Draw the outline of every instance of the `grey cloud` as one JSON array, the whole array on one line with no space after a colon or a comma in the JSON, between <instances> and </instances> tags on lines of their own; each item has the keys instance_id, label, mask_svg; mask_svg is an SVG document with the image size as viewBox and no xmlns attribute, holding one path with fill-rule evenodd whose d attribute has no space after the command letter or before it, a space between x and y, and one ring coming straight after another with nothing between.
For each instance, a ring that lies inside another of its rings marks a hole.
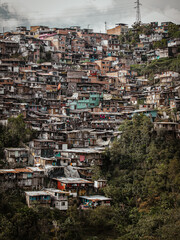
<instances>
[{"instance_id":1,"label":"grey cloud","mask_svg":"<svg viewBox=\"0 0 180 240\"><path fill-rule=\"evenodd\" d=\"M3 3L0 7L0 18L2 27L5 27L6 30L10 30L12 25L12 27L14 27L20 25L29 25L29 23L28 19L21 14L17 12L18 11L13 8L9 8L11 7L6 3Z\"/></svg>"},{"instance_id":2,"label":"grey cloud","mask_svg":"<svg viewBox=\"0 0 180 240\"><path fill-rule=\"evenodd\" d=\"M3 3L0 7L0 18L5 20L8 19L16 19L17 17L16 13L13 13L9 8L8 4L7 3Z\"/></svg>"},{"instance_id":3,"label":"grey cloud","mask_svg":"<svg viewBox=\"0 0 180 240\"><path fill-rule=\"evenodd\" d=\"M121 22L131 25L133 24L136 18L136 11L134 8L135 4L135 0L86 0L84 1L80 0L76 0L76 5L74 0L61 0L63 1L53 0L51 2L47 0L43 0L43 6L42 4L42 0L31 0L31 2L27 2L27 7L25 1L19 0L5 0L11 2L11 5L16 9L16 4L20 3L19 4L18 10L10 9L7 5L0 9L0 18L10 19L14 19L15 23L19 25L25 25L27 26L39 24L43 25L47 25L51 27L62 27L76 25L87 27L90 23L90 28L92 28L96 31L104 31L105 29L104 22L106 21L109 28L114 26L116 23ZM159 21L173 21L179 24L180 8L179 0L158 0L140 0L142 4L141 10L142 22ZM21 15L25 14L26 18Z\"/></svg>"}]
</instances>

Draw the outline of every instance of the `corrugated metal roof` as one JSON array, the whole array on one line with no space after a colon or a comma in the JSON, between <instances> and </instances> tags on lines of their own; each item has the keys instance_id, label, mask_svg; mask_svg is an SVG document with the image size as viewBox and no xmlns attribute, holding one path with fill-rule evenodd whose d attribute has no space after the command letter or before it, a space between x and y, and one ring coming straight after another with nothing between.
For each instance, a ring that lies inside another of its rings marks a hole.
<instances>
[{"instance_id":1,"label":"corrugated metal roof","mask_svg":"<svg viewBox=\"0 0 180 240\"><path fill-rule=\"evenodd\" d=\"M44 172L45 170L39 167L28 167L26 168L34 172L35 171L40 172Z\"/></svg>"},{"instance_id":2,"label":"corrugated metal roof","mask_svg":"<svg viewBox=\"0 0 180 240\"><path fill-rule=\"evenodd\" d=\"M28 191L30 192L25 192L26 195L31 196L39 196L43 195L50 196L50 194L45 191Z\"/></svg>"},{"instance_id":3,"label":"corrugated metal roof","mask_svg":"<svg viewBox=\"0 0 180 240\"><path fill-rule=\"evenodd\" d=\"M13 170L16 172L14 173L31 173L33 172L29 169L23 168L17 168Z\"/></svg>"},{"instance_id":4,"label":"corrugated metal roof","mask_svg":"<svg viewBox=\"0 0 180 240\"><path fill-rule=\"evenodd\" d=\"M96 195L92 196L80 196L80 198L81 198L93 201L104 201L111 200L113 199L103 196L99 195Z\"/></svg>"},{"instance_id":5,"label":"corrugated metal roof","mask_svg":"<svg viewBox=\"0 0 180 240\"><path fill-rule=\"evenodd\" d=\"M64 194L69 195L69 192L66 192L58 189L48 188L44 190L49 193L60 193Z\"/></svg>"},{"instance_id":6,"label":"corrugated metal roof","mask_svg":"<svg viewBox=\"0 0 180 240\"><path fill-rule=\"evenodd\" d=\"M61 182L66 184L70 183L74 184L85 183L93 183L93 182L80 178L68 178L63 177L59 178L53 178L53 179Z\"/></svg>"}]
</instances>

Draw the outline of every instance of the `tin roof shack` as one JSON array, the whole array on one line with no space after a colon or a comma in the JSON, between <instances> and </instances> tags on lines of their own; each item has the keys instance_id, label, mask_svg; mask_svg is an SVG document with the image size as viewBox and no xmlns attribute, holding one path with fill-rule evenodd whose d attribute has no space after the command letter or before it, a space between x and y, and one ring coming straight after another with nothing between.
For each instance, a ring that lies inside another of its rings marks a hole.
<instances>
[{"instance_id":1,"label":"tin roof shack","mask_svg":"<svg viewBox=\"0 0 180 240\"><path fill-rule=\"evenodd\" d=\"M99 189L104 188L107 184L107 180L100 179L95 181L94 182L94 188L98 190Z\"/></svg>"},{"instance_id":2,"label":"tin roof shack","mask_svg":"<svg viewBox=\"0 0 180 240\"><path fill-rule=\"evenodd\" d=\"M4 183L6 189L11 188L13 188L15 186L16 182L15 179L16 181L16 173L14 169L0 169L0 179L1 187L2 187Z\"/></svg>"},{"instance_id":3,"label":"tin roof shack","mask_svg":"<svg viewBox=\"0 0 180 240\"><path fill-rule=\"evenodd\" d=\"M82 91L86 92L88 91L93 93L94 92L102 93L103 90L108 90L109 88L109 82L105 79L103 79L107 77L105 76L101 76L101 78L96 76L83 76L81 82L80 82L77 83L77 92L81 92Z\"/></svg>"},{"instance_id":4,"label":"tin roof shack","mask_svg":"<svg viewBox=\"0 0 180 240\"><path fill-rule=\"evenodd\" d=\"M119 55L120 47L120 42L118 38L119 37L114 38L116 39L112 38L108 41L108 47L109 45L108 52L109 54L110 52L111 56L118 56Z\"/></svg>"},{"instance_id":5,"label":"tin roof shack","mask_svg":"<svg viewBox=\"0 0 180 240\"><path fill-rule=\"evenodd\" d=\"M114 129L114 130L119 128L119 127L122 122L122 120L99 120L95 121L92 121L91 124L92 124L92 128L93 128L97 130L110 130Z\"/></svg>"},{"instance_id":6,"label":"tin roof shack","mask_svg":"<svg viewBox=\"0 0 180 240\"><path fill-rule=\"evenodd\" d=\"M177 109L177 111L180 111L180 97L179 99L177 98L175 99L170 99L170 104L169 104L171 109Z\"/></svg>"},{"instance_id":7,"label":"tin roof shack","mask_svg":"<svg viewBox=\"0 0 180 240\"><path fill-rule=\"evenodd\" d=\"M87 72L83 71L68 71L67 74L67 78L68 86L67 95L70 96L75 92L77 91L77 84L79 81L80 83L83 76L87 76Z\"/></svg>"},{"instance_id":8,"label":"tin roof shack","mask_svg":"<svg viewBox=\"0 0 180 240\"><path fill-rule=\"evenodd\" d=\"M24 168L6 169L1 169L0 172L0 180L5 183L7 184L5 185L11 188L15 185L19 186L20 188L27 189L37 189L42 187L44 182L44 173L39 174L39 175L36 173L34 173L38 171L36 170L35 172L35 168L27 167L29 168ZM37 170L40 171L42 170Z\"/></svg>"},{"instance_id":9,"label":"tin roof shack","mask_svg":"<svg viewBox=\"0 0 180 240\"><path fill-rule=\"evenodd\" d=\"M94 62L99 66L99 67L101 71L102 74L106 74L105 73L110 71L111 66L111 62L108 60L104 59L102 60L98 60Z\"/></svg>"},{"instance_id":10,"label":"tin roof shack","mask_svg":"<svg viewBox=\"0 0 180 240\"><path fill-rule=\"evenodd\" d=\"M52 140L48 140L44 139L42 140L38 139L34 139L34 140L30 142L30 149L31 153L34 158L34 164L36 165L41 163L40 161L40 157L43 158L53 158L54 156L54 151L56 148L56 142Z\"/></svg>"},{"instance_id":11,"label":"tin roof shack","mask_svg":"<svg viewBox=\"0 0 180 240\"><path fill-rule=\"evenodd\" d=\"M154 129L157 130L163 130L171 132L176 132L178 129L178 123L172 122L154 122Z\"/></svg>"},{"instance_id":12,"label":"tin roof shack","mask_svg":"<svg viewBox=\"0 0 180 240\"><path fill-rule=\"evenodd\" d=\"M118 128L120 124L121 124L123 120L122 117L122 113L114 112L91 112L93 121L91 122L92 126L93 129L106 130L110 130Z\"/></svg>"},{"instance_id":13,"label":"tin roof shack","mask_svg":"<svg viewBox=\"0 0 180 240\"><path fill-rule=\"evenodd\" d=\"M180 38L176 38L174 39L170 39L168 42L168 44L169 56L173 57L177 57L179 52L178 49L180 45Z\"/></svg>"},{"instance_id":14,"label":"tin roof shack","mask_svg":"<svg viewBox=\"0 0 180 240\"><path fill-rule=\"evenodd\" d=\"M60 166L64 166L64 167L69 165L71 163L71 159L69 158L67 157L69 156L61 156L61 152L58 151L60 150L55 150L54 153L55 153L55 157L57 160L57 165ZM67 144L62 144L62 149L67 149Z\"/></svg>"},{"instance_id":15,"label":"tin roof shack","mask_svg":"<svg viewBox=\"0 0 180 240\"><path fill-rule=\"evenodd\" d=\"M107 207L111 206L111 203L112 199L110 198L108 198L104 196L98 195L94 195L96 196L81 196L79 197L80 201L80 209L84 209L95 208L99 206L109 206Z\"/></svg>"},{"instance_id":16,"label":"tin roof shack","mask_svg":"<svg viewBox=\"0 0 180 240\"><path fill-rule=\"evenodd\" d=\"M3 77L5 78L1 78L0 81L0 86L4 88L6 95L13 96L15 91L14 83L12 78L8 77Z\"/></svg>"},{"instance_id":17,"label":"tin roof shack","mask_svg":"<svg viewBox=\"0 0 180 240\"><path fill-rule=\"evenodd\" d=\"M94 121L98 120L96 121L101 121L102 119L102 121L106 120L109 121L113 121L117 120L118 121L122 121L122 113L116 112L93 112L91 113L92 117L93 122Z\"/></svg>"},{"instance_id":18,"label":"tin roof shack","mask_svg":"<svg viewBox=\"0 0 180 240\"><path fill-rule=\"evenodd\" d=\"M68 200L69 192L61 191L63 190L54 189L50 188L52 189L45 189L46 192L51 195L51 206L56 208L60 210L68 210Z\"/></svg>"},{"instance_id":19,"label":"tin roof shack","mask_svg":"<svg viewBox=\"0 0 180 240\"><path fill-rule=\"evenodd\" d=\"M138 109L140 110L136 110L132 112L130 112L130 114L132 117L136 114L139 114L137 115L142 114L143 114L150 118L153 123L157 116L157 110L153 109Z\"/></svg>"},{"instance_id":20,"label":"tin roof shack","mask_svg":"<svg viewBox=\"0 0 180 240\"><path fill-rule=\"evenodd\" d=\"M147 94L145 104L150 105L154 106L152 107L157 107L164 106L165 104L165 100L162 96L161 92L158 90L152 90L146 93Z\"/></svg>"},{"instance_id":21,"label":"tin roof shack","mask_svg":"<svg viewBox=\"0 0 180 240\"><path fill-rule=\"evenodd\" d=\"M94 147L90 148L90 147L88 148L75 148L63 150L59 150L59 152L62 158L66 158L71 159L71 164L74 166L81 166L88 167L94 164L101 165L102 163L102 152L103 152L105 148L101 147Z\"/></svg>"},{"instance_id":22,"label":"tin roof shack","mask_svg":"<svg viewBox=\"0 0 180 240\"><path fill-rule=\"evenodd\" d=\"M82 54L85 50L85 40L80 38L75 38L77 39L73 39L71 42L72 52L75 53L81 53Z\"/></svg>"},{"instance_id":23,"label":"tin roof shack","mask_svg":"<svg viewBox=\"0 0 180 240\"><path fill-rule=\"evenodd\" d=\"M9 57L12 55L16 54L17 53L19 48L19 44L16 42L5 40L0 40L0 58L4 58Z\"/></svg>"},{"instance_id":24,"label":"tin roof shack","mask_svg":"<svg viewBox=\"0 0 180 240\"><path fill-rule=\"evenodd\" d=\"M108 146L110 142L110 141L114 139L114 131L112 130L106 131L108 130L101 131L93 130L92 132L91 130L90 137L90 146L101 146L99 147Z\"/></svg>"},{"instance_id":25,"label":"tin roof shack","mask_svg":"<svg viewBox=\"0 0 180 240\"><path fill-rule=\"evenodd\" d=\"M68 144L72 147L76 148L76 147L80 148L89 147L90 137L90 131L93 131L88 129L87 129L84 129L80 130L76 130L68 132Z\"/></svg>"},{"instance_id":26,"label":"tin roof shack","mask_svg":"<svg viewBox=\"0 0 180 240\"><path fill-rule=\"evenodd\" d=\"M44 171L45 173L44 169L37 167L29 167L26 169L30 169L28 170L32 171L32 189L37 189L35 190L41 189L44 185L44 178L45 176Z\"/></svg>"},{"instance_id":27,"label":"tin roof shack","mask_svg":"<svg viewBox=\"0 0 180 240\"><path fill-rule=\"evenodd\" d=\"M48 166L56 166L57 164L57 159L54 157L48 158L40 157L39 159L39 163L35 165L39 165L43 167Z\"/></svg>"},{"instance_id":28,"label":"tin roof shack","mask_svg":"<svg viewBox=\"0 0 180 240\"><path fill-rule=\"evenodd\" d=\"M14 167L23 166L27 166L29 157L29 151L27 149L23 148L5 148L5 159L9 166Z\"/></svg>"},{"instance_id":29,"label":"tin roof shack","mask_svg":"<svg viewBox=\"0 0 180 240\"><path fill-rule=\"evenodd\" d=\"M45 139L57 141L63 142L66 142L67 138L67 135L65 131L61 131L71 127L70 126L69 123L71 123L68 119L66 122L62 118L62 122L57 122L53 123L49 122L47 123L43 123L41 124L41 128L37 129L39 130L39 139ZM59 148L58 146L58 142L57 142L57 146L55 147Z\"/></svg>"},{"instance_id":30,"label":"tin roof shack","mask_svg":"<svg viewBox=\"0 0 180 240\"><path fill-rule=\"evenodd\" d=\"M57 181L57 188L60 190L67 192L74 197L81 196L87 194L88 194L89 190L93 188L93 182L80 178L68 178L63 177L59 178L53 178L54 181Z\"/></svg>"},{"instance_id":31,"label":"tin roof shack","mask_svg":"<svg viewBox=\"0 0 180 240\"><path fill-rule=\"evenodd\" d=\"M39 207L37 206L46 207L50 207L51 201L51 197L50 193L49 193L45 191L32 191L30 192L25 192L26 200L26 202L29 208L32 207Z\"/></svg>"},{"instance_id":32,"label":"tin roof shack","mask_svg":"<svg viewBox=\"0 0 180 240\"><path fill-rule=\"evenodd\" d=\"M72 98L74 97L68 99L68 103L67 106L69 106L71 110L75 110L76 109L78 110L94 108L99 106L99 105L102 100L102 94L99 92L94 92L84 91L84 86L83 88L82 86L81 93L76 93L77 97L77 99ZM85 90L86 90L88 86L85 86Z\"/></svg>"},{"instance_id":33,"label":"tin roof shack","mask_svg":"<svg viewBox=\"0 0 180 240\"><path fill-rule=\"evenodd\" d=\"M172 85L173 82L174 84L174 82L179 80L179 78L180 74L178 72L168 71L166 72L161 73L163 74L157 74L154 78L155 80L160 79L160 82L162 86Z\"/></svg>"},{"instance_id":34,"label":"tin roof shack","mask_svg":"<svg viewBox=\"0 0 180 240\"><path fill-rule=\"evenodd\" d=\"M169 53L168 48L164 48L166 49L156 49L155 53L156 51L156 54L157 58L156 56L157 59L169 57Z\"/></svg>"},{"instance_id":35,"label":"tin roof shack","mask_svg":"<svg viewBox=\"0 0 180 240\"><path fill-rule=\"evenodd\" d=\"M16 168L15 170L14 168L16 175L16 177L17 185L22 188L27 189L31 189L32 187L33 172L29 169L23 168Z\"/></svg>"},{"instance_id":36,"label":"tin roof shack","mask_svg":"<svg viewBox=\"0 0 180 240\"><path fill-rule=\"evenodd\" d=\"M80 65L82 70L89 70L90 72L90 74L95 75L97 75L96 71L99 70L99 66L95 63L91 62L85 62L81 64Z\"/></svg>"}]
</instances>

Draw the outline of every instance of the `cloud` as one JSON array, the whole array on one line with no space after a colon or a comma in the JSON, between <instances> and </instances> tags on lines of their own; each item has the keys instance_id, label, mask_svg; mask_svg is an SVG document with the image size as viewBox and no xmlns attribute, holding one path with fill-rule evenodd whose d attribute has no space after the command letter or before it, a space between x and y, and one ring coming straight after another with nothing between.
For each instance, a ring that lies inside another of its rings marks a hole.
<instances>
[{"instance_id":1,"label":"cloud","mask_svg":"<svg viewBox=\"0 0 180 240\"><path fill-rule=\"evenodd\" d=\"M28 25L29 23L28 19L19 13L12 7L10 7L7 3L3 3L0 7L0 17L2 29L4 27L6 31L7 31L20 25Z\"/></svg>"},{"instance_id":2,"label":"cloud","mask_svg":"<svg viewBox=\"0 0 180 240\"><path fill-rule=\"evenodd\" d=\"M131 25L135 22L136 16L136 11L134 8L135 4L133 0L62 0L25 0L3 0L8 2L1 10L2 14L0 18L4 20L5 25L15 27L18 25L25 25L29 27L31 25L47 25L51 27L66 27L74 25L78 25L85 28L89 25L96 31L105 31L105 25L104 23L106 20L108 28L112 27L117 23L122 22ZM141 9L142 22L159 21L172 21L177 23L180 22L179 15L180 17L180 7L179 0L150 0L141 0L142 4Z\"/></svg>"},{"instance_id":3,"label":"cloud","mask_svg":"<svg viewBox=\"0 0 180 240\"><path fill-rule=\"evenodd\" d=\"M112 6L113 4L113 0L105 0L107 1L101 0L89 0L89 4L93 7L100 12L108 11L108 8Z\"/></svg>"}]
</instances>

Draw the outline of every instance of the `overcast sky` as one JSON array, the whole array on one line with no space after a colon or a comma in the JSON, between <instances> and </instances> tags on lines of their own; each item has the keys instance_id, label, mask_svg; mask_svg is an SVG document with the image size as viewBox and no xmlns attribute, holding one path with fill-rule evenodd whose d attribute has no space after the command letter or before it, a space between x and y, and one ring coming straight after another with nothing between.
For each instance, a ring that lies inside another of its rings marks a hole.
<instances>
[{"instance_id":1,"label":"overcast sky","mask_svg":"<svg viewBox=\"0 0 180 240\"><path fill-rule=\"evenodd\" d=\"M109 28L113 27L117 23L126 23L130 26L135 22L136 18L135 0L49 0L0 0L0 33L3 27L7 30L13 29L17 26L23 25L28 27L31 25L47 25L51 27L66 27L78 25L84 28L92 28L96 31L105 32L105 22L107 22L107 27ZM180 24L180 0L141 0L142 5L141 8L141 19L144 24L152 21L171 21Z\"/></svg>"}]
</instances>

